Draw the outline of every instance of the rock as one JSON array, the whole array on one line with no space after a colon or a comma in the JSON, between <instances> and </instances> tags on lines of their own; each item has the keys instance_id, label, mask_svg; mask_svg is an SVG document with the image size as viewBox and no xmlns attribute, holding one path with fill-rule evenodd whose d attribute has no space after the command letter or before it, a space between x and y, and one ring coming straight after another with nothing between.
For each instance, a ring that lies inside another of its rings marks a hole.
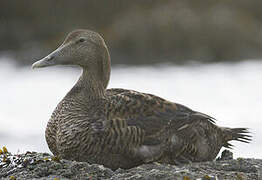
<instances>
[{"instance_id":1,"label":"rock","mask_svg":"<svg viewBox=\"0 0 262 180\"><path fill-rule=\"evenodd\" d=\"M223 152L221 157L218 161L195 163L188 164L181 166L177 166L157 163L145 164L128 170L120 169L114 171L101 165L93 164L92 165L85 162L78 162L58 159L49 154L45 153L28 152L24 154L19 154L13 155L8 152L0 154L0 178L3 179L57 179L61 180L72 179L90 179L94 180L99 179L117 179L122 180L126 179L130 180L143 179L167 179L190 180L194 179L205 180L214 180L218 179L239 180L244 179L251 180L261 179L262 161L261 159L253 159L243 158L233 159L224 157ZM230 151L228 152L224 152L224 154L229 154L232 158Z\"/></svg>"}]
</instances>

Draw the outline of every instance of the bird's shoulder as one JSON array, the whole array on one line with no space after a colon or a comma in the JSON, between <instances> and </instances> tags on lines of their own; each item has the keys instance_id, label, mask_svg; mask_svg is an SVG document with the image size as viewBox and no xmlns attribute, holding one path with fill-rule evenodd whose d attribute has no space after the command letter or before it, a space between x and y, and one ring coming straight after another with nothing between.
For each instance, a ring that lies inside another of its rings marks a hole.
<instances>
[{"instance_id":1,"label":"bird's shoulder","mask_svg":"<svg viewBox=\"0 0 262 180\"><path fill-rule=\"evenodd\" d=\"M156 110L160 111L171 110L176 110L180 107L177 107L178 104L171 102L160 97L152 94L138 92L138 91L123 89L114 88L112 89L107 89L106 92L107 97L111 103L112 104L121 106L126 107L131 107L135 108L138 107L143 108L139 110Z\"/></svg>"},{"instance_id":2,"label":"bird's shoulder","mask_svg":"<svg viewBox=\"0 0 262 180\"><path fill-rule=\"evenodd\" d=\"M182 115L184 117L185 113L187 116L192 110L182 105L175 103L169 101L157 96L150 94L138 92L133 90L119 89L107 89L106 94L108 99L107 108L106 106L107 112L107 116L109 119L120 118L126 121L128 126L135 126L145 130L147 135L152 135L166 130L169 125L170 121L174 121L178 117Z\"/></svg>"}]
</instances>

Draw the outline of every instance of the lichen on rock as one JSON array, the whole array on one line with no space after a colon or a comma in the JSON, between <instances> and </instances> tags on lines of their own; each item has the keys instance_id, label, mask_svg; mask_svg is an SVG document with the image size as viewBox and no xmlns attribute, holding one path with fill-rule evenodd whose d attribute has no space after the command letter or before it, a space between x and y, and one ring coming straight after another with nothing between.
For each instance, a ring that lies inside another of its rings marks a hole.
<instances>
[{"instance_id":1,"label":"lichen on rock","mask_svg":"<svg viewBox=\"0 0 262 180\"><path fill-rule=\"evenodd\" d=\"M54 161L55 157L47 153L27 152L23 154L18 154L14 155L7 151L7 153L2 153L0 156L0 179L31 179L35 178L40 179L57 179L61 180L72 179L121 179L175 179L210 179L237 180L241 179L254 180L261 178L262 163L262 159L245 159L247 158L230 159L224 160L220 158L216 161L194 163L177 166L157 163L146 164L130 169L125 170L121 169L114 171L101 165L93 164L92 165L85 162L80 162L65 160Z\"/></svg>"}]
</instances>

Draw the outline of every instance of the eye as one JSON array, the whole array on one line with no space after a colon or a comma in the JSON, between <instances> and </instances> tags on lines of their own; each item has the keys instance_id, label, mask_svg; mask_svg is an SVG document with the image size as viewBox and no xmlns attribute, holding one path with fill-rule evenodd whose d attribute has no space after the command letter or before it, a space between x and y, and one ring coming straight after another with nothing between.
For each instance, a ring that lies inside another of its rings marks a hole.
<instances>
[{"instance_id":1,"label":"eye","mask_svg":"<svg viewBox=\"0 0 262 180\"><path fill-rule=\"evenodd\" d=\"M86 40L84 38L80 38L78 41L80 42L84 42Z\"/></svg>"}]
</instances>

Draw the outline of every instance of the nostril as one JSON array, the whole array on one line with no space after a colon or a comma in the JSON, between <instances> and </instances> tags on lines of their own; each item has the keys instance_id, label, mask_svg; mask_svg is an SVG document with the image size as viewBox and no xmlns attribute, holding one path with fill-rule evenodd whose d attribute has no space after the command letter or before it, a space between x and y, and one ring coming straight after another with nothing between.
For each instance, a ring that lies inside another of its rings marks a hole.
<instances>
[{"instance_id":1,"label":"nostril","mask_svg":"<svg viewBox=\"0 0 262 180\"><path fill-rule=\"evenodd\" d=\"M80 42L84 42L86 40L84 38L80 38L79 41Z\"/></svg>"}]
</instances>

